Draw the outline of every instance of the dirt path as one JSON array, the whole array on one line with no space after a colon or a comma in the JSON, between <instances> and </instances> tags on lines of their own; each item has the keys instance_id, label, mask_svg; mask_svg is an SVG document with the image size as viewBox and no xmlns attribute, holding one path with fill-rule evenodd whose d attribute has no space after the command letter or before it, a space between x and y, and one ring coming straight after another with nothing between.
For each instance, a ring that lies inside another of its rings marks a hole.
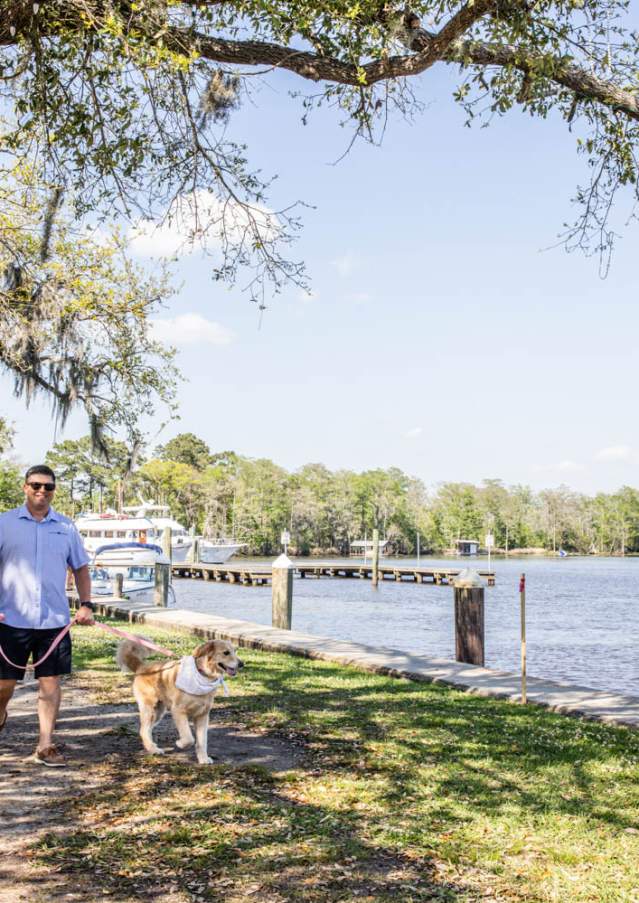
<instances>
[{"instance_id":1,"label":"dirt path","mask_svg":"<svg viewBox=\"0 0 639 903\"><path fill-rule=\"evenodd\" d=\"M36 867L28 852L35 842L47 832L67 832L72 829L65 820L65 804L71 796L100 787L101 778L92 771L92 763L119 760L132 766L142 755L137 729L137 709L131 704L96 704L88 685L76 677L66 683L56 737L65 744L69 768L46 768L32 760L37 730L37 686L31 685L18 689L10 705L7 726L0 736L0 833L0 903L46 903L63 900L91 903L108 899L127 903L135 898L109 895L97 887L93 897L87 897L86 888L79 890L70 877ZM299 753L281 741L249 732L236 725L216 721L213 713L209 736L209 753L214 760L233 765L259 765L275 772L288 770L296 766ZM155 730L159 745L168 749L172 760L195 764L192 751L180 752L174 748L175 731L169 717ZM156 895L157 903L183 903L190 898L178 890Z\"/></svg>"}]
</instances>

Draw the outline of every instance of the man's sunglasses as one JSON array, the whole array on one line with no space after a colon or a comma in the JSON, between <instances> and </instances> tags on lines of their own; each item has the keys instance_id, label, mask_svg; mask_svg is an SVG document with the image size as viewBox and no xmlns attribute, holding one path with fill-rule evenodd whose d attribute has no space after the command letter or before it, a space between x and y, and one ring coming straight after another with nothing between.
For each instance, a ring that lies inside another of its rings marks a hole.
<instances>
[{"instance_id":1,"label":"man's sunglasses","mask_svg":"<svg viewBox=\"0 0 639 903\"><path fill-rule=\"evenodd\" d=\"M51 482L44 483L35 481L33 482L28 482L26 485L36 491L44 489L48 492L52 492L56 489L56 484Z\"/></svg>"}]
</instances>

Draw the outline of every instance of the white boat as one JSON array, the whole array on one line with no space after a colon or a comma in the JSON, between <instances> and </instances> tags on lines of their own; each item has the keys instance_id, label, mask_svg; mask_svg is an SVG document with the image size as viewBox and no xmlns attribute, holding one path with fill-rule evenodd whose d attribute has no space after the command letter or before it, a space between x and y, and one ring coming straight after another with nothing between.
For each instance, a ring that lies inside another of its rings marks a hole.
<instances>
[{"instance_id":1,"label":"white boat","mask_svg":"<svg viewBox=\"0 0 639 903\"><path fill-rule=\"evenodd\" d=\"M123 577L122 594L131 601L149 603L154 602L155 584L155 563L168 563L168 559L164 556L162 548L152 543L124 542L102 545L96 549L90 568L92 584L92 595L97 596L103 595L112 596L115 590L115 576L120 573Z\"/></svg>"},{"instance_id":2,"label":"white boat","mask_svg":"<svg viewBox=\"0 0 639 903\"><path fill-rule=\"evenodd\" d=\"M148 518L152 523L160 540L164 530L167 526L171 531L171 547L173 563L180 563L192 560L193 543L195 538L199 539L199 560L205 563L221 564L226 562L241 548L246 545L222 538L214 539L208 539L201 537L196 537L187 531L184 526L172 518L169 506L156 504L152 502L141 501L139 505L122 508L124 512L138 518Z\"/></svg>"},{"instance_id":3,"label":"white boat","mask_svg":"<svg viewBox=\"0 0 639 903\"><path fill-rule=\"evenodd\" d=\"M350 543L350 554L355 556L372 557L373 553L373 540L355 540ZM386 539L380 539L378 542L379 556L383 558L387 553L390 540Z\"/></svg>"},{"instance_id":4,"label":"white boat","mask_svg":"<svg viewBox=\"0 0 639 903\"><path fill-rule=\"evenodd\" d=\"M74 523L82 538L86 550L90 553L94 553L99 547L109 543L120 542L136 542L140 543L157 542L161 537L152 521L145 517L132 517L124 514L120 515L112 509L108 509L104 513L100 514L93 513L81 514Z\"/></svg>"},{"instance_id":5,"label":"white boat","mask_svg":"<svg viewBox=\"0 0 639 903\"><path fill-rule=\"evenodd\" d=\"M199 560L203 563L222 564L229 560L239 549L247 546L247 543L237 543L225 538L212 539L212 540L201 538L199 541Z\"/></svg>"},{"instance_id":6,"label":"white boat","mask_svg":"<svg viewBox=\"0 0 639 903\"><path fill-rule=\"evenodd\" d=\"M155 504L151 502L142 502L136 506L123 507L123 512L137 518L145 518L151 521L156 531L158 539L162 539L163 531L167 526L171 531L171 540L172 562L177 563L185 562L192 548L194 537L189 534L185 527L171 517L169 506Z\"/></svg>"}]
</instances>

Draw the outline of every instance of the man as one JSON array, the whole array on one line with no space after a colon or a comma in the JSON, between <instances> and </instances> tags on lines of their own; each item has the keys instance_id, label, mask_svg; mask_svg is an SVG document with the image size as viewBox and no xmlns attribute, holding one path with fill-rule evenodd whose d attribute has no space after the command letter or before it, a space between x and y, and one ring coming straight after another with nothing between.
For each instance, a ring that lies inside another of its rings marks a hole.
<instances>
[{"instance_id":1,"label":"man","mask_svg":"<svg viewBox=\"0 0 639 903\"><path fill-rule=\"evenodd\" d=\"M72 568L80 601L77 624L92 624L91 584L87 554L73 522L50 507L56 485L54 472L47 465L38 465L27 470L24 483L25 505L0 515L0 648L5 655L0 654L0 733L7 724L7 705L13 694L17 680L24 678L25 670L12 665L26 665L30 655L35 663L45 655L60 632L71 621L66 593L66 569ZM44 765L58 767L66 764L62 751L52 740L61 699L60 676L71 672L71 640L68 632L59 644L34 671L39 686L38 701L39 736L34 759Z\"/></svg>"}]
</instances>

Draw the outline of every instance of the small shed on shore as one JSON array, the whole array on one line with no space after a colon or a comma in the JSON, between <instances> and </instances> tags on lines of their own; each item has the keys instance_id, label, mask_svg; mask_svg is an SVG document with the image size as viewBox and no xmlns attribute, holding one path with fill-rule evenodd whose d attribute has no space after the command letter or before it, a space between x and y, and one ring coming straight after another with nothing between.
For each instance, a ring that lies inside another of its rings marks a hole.
<instances>
[{"instance_id":1,"label":"small shed on shore","mask_svg":"<svg viewBox=\"0 0 639 903\"><path fill-rule=\"evenodd\" d=\"M478 540L466 539L458 539L456 542L456 554L464 556L473 556L478 554L480 544Z\"/></svg>"}]
</instances>

